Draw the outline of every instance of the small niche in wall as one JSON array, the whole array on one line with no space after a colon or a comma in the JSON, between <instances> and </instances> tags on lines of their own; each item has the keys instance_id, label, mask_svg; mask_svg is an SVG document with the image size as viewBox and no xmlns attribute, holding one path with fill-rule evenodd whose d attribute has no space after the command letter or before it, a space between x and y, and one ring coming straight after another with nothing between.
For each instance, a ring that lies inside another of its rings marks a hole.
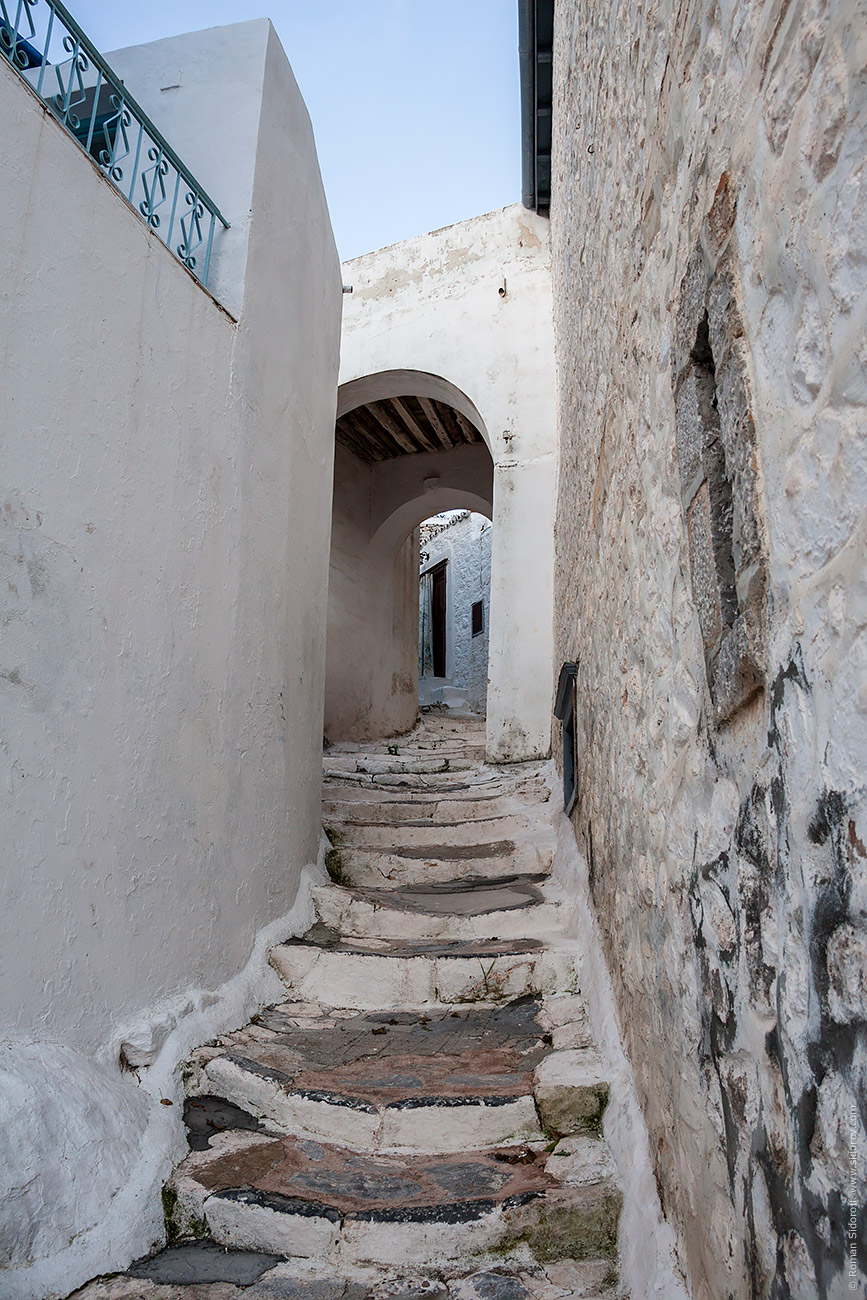
<instances>
[{"instance_id":1,"label":"small niche in wall","mask_svg":"<svg viewBox=\"0 0 867 1300\"><path fill-rule=\"evenodd\" d=\"M481 600L473 603L471 609L471 631L473 637L482 634L484 627L484 602Z\"/></svg>"},{"instance_id":2,"label":"small niche in wall","mask_svg":"<svg viewBox=\"0 0 867 1300\"><path fill-rule=\"evenodd\" d=\"M749 392L744 325L738 305L736 259L728 244L734 223L735 202L724 176L684 277L676 325L675 363L673 372L676 446L693 599L703 644L705 666L715 723L723 724L761 695L764 687L766 603L768 572L757 440Z\"/></svg>"},{"instance_id":3,"label":"small niche in wall","mask_svg":"<svg viewBox=\"0 0 867 1300\"><path fill-rule=\"evenodd\" d=\"M568 816L574 808L578 797L578 743L577 720L577 678L578 664L574 662L567 662L561 667L554 707L555 716L562 722L564 812Z\"/></svg>"}]
</instances>

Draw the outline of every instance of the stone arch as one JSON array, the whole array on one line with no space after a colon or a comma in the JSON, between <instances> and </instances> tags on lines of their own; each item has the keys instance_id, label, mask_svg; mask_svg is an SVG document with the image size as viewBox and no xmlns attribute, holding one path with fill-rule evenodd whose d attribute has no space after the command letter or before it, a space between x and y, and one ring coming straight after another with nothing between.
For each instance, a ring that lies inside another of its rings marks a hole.
<instances>
[{"instance_id":1,"label":"stone arch","mask_svg":"<svg viewBox=\"0 0 867 1300\"><path fill-rule=\"evenodd\" d=\"M392 369L366 374L341 383L338 390L337 419L360 406L396 397L413 396L446 403L459 412L478 429L490 451L492 441L477 406L459 386L442 376L423 371L407 369Z\"/></svg>"},{"instance_id":2,"label":"stone arch","mask_svg":"<svg viewBox=\"0 0 867 1300\"><path fill-rule=\"evenodd\" d=\"M325 732L330 740L366 740L407 730L416 722L418 697L418 525L427 517L449 509L470 509L492 517L494 468L483 418L468 396L445 378L424 372L403 369L372 373L341 385L337 410L331 574L328 621Z\"/></svg>"},{"instance_id":3,"label":"stone arch","mask_svg":"<svg viewBox=\"0 0 867 1300\"><path fill-rule=\"evenodd\" d=\"M452 510L467 510L481 514L491 520L492 512L492 502L481 495L470 492L462 492L455 489L443 488L425 494L412 500L397 508L385 519L371 539L371 545L386 551L393 550L403 544L418 526L433 515Z\"/></svg>"}]
</instances>

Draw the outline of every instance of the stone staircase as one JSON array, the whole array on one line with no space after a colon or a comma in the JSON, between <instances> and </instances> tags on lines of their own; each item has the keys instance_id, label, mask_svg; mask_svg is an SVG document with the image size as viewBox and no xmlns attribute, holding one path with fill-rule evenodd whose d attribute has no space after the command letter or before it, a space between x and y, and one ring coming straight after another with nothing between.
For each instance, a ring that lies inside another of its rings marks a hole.
<instances>
[{"instance_id":1,"label":"stone staircase","mask_svg":"<svg viewBox=\"0 0 867 1300\"><path fill-rule=\"evenodd\" d=\"M96 1281L78 1293L82 1300L182 1299L363 1300L367 1297L515 1300L615 1294L620 1193L600 1127L609 1087L575 983L575 950L563 933L562 906L549 879L555 844L549 786L544 765L486 766L482 723L429 715L411 737L397 743L332 749L326 756L323 807L331 882L315 888L318 921L308 933L273 950L271 961L288 988L286 1001L263 1011L242 1029L194 1052L185 1069L190 1152L164 1190L171 1247L120 1277Z\"/></svg>"}]
</instances>

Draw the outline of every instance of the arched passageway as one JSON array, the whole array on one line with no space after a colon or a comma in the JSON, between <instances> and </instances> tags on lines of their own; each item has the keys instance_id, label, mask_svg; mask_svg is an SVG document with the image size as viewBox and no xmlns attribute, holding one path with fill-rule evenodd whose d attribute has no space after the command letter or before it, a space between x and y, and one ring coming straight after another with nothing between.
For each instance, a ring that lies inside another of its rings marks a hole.
<instances>
[{"instance_id":1,"label":"arched passageway","mask_svg":"<svg viewBox=\"0 0 867 1300\"><path fill-rule=\"evenodd\" d=\"M343 265L344 278L354 289L344 300L335 484L326 717L330 726L354 718L360 735L380 735L412 725L417 661L405 621L414 626L417 577L410 551L412 531L430 514L453 508L477 510L493 520L486 737L487 756L497 762L543 757L550 752L553 675L553 510L557 458L548 231L546 222L518 205L357 258ZM379 460L365 441L370 437L379 448Z\"/></svg>"},{"instance_id":2,"label":"arched passageway","mask_svg":"<svg viewBox=\"0 0 867 1300\"><path fill-rule=\"evenodd\" d=\"M457 390L435 377L405 372L375 376L341 391L336 436L326 680L325 733L329 740L361 740L407 731L416 721L418 705L418 526L429 516L454 508L493 515L493 463L478 413Z\"/></svg>"}]
</instances>

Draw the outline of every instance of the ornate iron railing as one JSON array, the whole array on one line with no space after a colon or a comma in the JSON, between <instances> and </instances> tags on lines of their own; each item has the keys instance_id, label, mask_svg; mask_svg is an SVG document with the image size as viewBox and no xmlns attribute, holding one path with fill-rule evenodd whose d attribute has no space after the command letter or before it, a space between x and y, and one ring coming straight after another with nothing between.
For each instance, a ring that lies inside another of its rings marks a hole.
<instances>
[{"instance_id":1,"label":"ornate iron railing","mask_svg":"<svg viewBox=\"0 0 867 1300\"><path fill-rule=\"evenodd\" d=\"M44 103L151 228L203 285L207 284L217 223L227 229L228 222L59 0L0 0L0 53L12 64Z\"/></svg>"}]
</instances>

